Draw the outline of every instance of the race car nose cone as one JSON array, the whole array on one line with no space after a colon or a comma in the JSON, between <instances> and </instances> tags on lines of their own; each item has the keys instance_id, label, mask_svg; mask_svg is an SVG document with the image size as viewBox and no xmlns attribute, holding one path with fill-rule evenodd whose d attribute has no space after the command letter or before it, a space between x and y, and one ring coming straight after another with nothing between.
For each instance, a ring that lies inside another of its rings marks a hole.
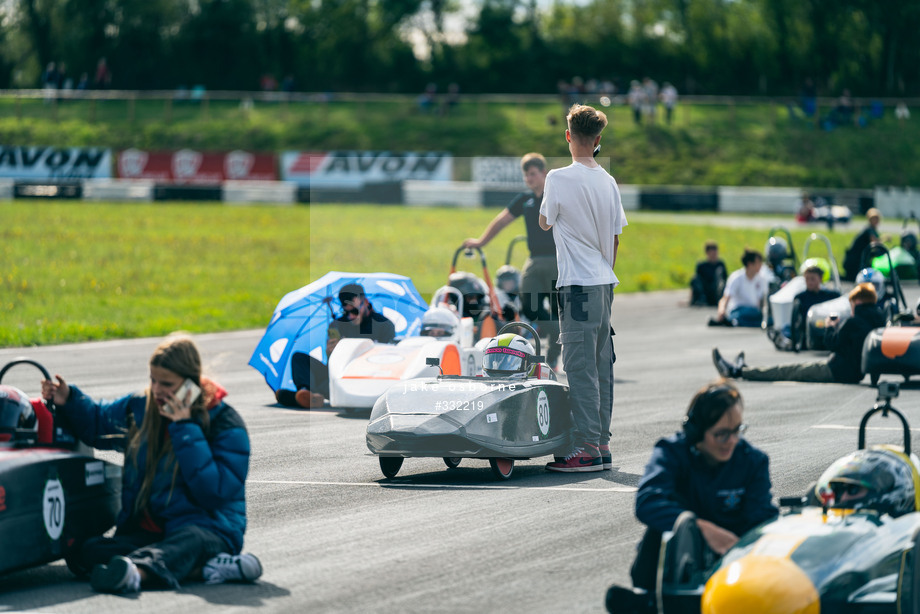
<instances>
[{"instance_id":1,"label":"race car nose cone","mask_svg":"<svg viewBox=\"0 0 920 614\"><path fill-rule=\"evenodd\" d=\"M820 614L820 601L818 593L807 575L789 559L754 555L748 555L715 572L706 585L701 604L701 614Z\"/></svg>"}]
</instances>

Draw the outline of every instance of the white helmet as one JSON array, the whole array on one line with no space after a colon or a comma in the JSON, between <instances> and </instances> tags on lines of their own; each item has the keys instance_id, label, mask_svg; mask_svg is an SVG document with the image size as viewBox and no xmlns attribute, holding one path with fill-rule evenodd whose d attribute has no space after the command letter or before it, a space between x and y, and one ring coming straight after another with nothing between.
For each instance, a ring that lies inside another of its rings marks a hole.
<instances>
[{"instance_id":1,"label":"white helmet","mask_svg":"<svg viewBox=\"0 0 920 614\"><path fill-rule=\"evenodd\" d=\"M435 307L425 312L422 318L421 333L422 336L438 337L449 337L455 335L460 325L459 318L454 311L446 307Z\"/></svg>"},{"instance_id":2,"label":"white helmet","mask_svg":"<svg viewBox=\"0 0 920 614\"><path fill-rule=\"evenodd\" d=\"M490 377L500 377L529 372L532 366L528 359L536 355L532 345L521 336L511 333L504 333L490 340L484 352L483 363L483 371Z\"/></svg>"}]
</instances>

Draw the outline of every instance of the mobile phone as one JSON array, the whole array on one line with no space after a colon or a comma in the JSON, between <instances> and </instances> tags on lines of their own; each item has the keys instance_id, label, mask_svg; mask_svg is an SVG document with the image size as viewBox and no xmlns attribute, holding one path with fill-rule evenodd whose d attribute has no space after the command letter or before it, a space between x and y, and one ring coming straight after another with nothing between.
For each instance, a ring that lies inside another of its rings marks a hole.
<instances>
[{"instance_id":1,"label":"mobile phone","mask_svg":"<svg viewBox=\"0 0 920 614\"><path fill-rule=\"evenodd\" d=\"M182 403L186 403L191 406L199 397L201 393L200 387L187 377L174 394L175 398ZM187 401L185 400L190 390L192 394L189 396Z\"/></svg>"}]
</instances>

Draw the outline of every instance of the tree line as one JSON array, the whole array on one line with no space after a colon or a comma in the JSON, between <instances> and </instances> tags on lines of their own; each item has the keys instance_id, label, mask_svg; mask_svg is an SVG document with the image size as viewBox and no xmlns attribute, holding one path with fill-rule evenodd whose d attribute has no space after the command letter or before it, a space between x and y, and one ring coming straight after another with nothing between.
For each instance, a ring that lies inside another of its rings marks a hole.
<instances>
[{"instance_id":1,"label":"tree line","mask_svg":"<svg viewBox=\"0 0 920 614\"><path fill-rule=\"evenodd\" d=\"M865 0L554 0L551 4L529 0L7 0L0 5L0 88L41 88L53 62L60 86L123 89L165 89L199 86L212 90L251 90L279 88L311 92L337 91L415 93L433 85L443 92L452 84L463 93L550 93L574 79L614 83L623 94L632 80L647 77L675 84L682 94L795 96L809 81L819 96L837 96L846 88L855 96L920 96L920 47L911 38L920 28L920 2ZM98 66L104 57L108 80L97 81Z\"/></svg>"}]
</instances>

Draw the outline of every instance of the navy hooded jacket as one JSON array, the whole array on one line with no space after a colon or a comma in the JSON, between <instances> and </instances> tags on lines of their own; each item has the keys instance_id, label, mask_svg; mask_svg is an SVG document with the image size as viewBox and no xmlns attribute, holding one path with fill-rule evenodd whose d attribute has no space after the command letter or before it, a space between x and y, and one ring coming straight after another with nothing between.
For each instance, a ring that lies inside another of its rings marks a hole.
<instances>
[{"instance_id":1,"label":"navy hooded jacket","mask_svg":"<svg viewBox=\"0 0 920 614\"><path fill-rule=\"evenodd\" d=\"M182 420L168 424L168 435L171 439L174 455L165 454L161 459L151 487L148 509L151 518L168 535L185 526L192 525L210 530L222 537L233 555L241 551L246 527L245 484L249 464L250 444L244 421L232 407L220 401L209 409L210 425L207 437L195 420ZM99 449L125 450L130 412L136 425L142 424L147 397L143 394L128 395L111 402L96 402L72 385L67 403L59 407L73 431L84 443ZM135 501L145 473L147 446L144 441L138 450L136 468L132 455L125 455L122 490L122 508L116 521L119 530L133 527L140 519L135 516ZM174 469L177 463L179 468L173 484Z\"/></svg>"},{"instance_id":2,"label":"navy hooded jacket","mask_svg":"<svg viewBox=\"0 0 920 614\"><path fill-rule=\"evenodd\" d=\"M778 512L772 501L768 456L743 439L739 440L731 459L715 466L709 465L703 455L692 446L682 432L657 441L639 484L636 502L636 516L640 521L659 533L671 530L678 516L685 510L692 511L699 518L707 520L740 536L761 523L777 516Z\"/></svg>"}]
</instances>

